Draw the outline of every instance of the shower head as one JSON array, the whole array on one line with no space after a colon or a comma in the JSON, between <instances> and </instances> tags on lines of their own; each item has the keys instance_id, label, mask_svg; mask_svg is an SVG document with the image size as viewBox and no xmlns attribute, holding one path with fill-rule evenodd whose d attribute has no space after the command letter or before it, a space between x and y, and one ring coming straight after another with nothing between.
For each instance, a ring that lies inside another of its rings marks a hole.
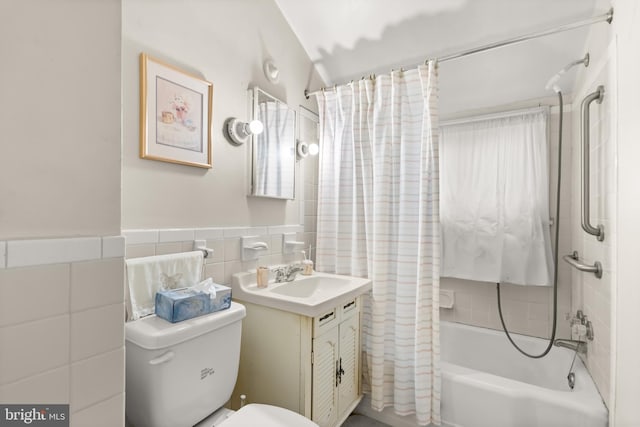
<instances>
[{"instance_id":1,"label":"shower head","mask_svg":"<svg viewBox=\"0 0 640 427\"><path fill-rule=\"evenodd\" d=\"M560 92L561 90L557 83L560 79L563 74L564 74L572 68L577 65L584 64L585 67L588 67L590 59L589 53L586 53L584 58L571 62L549 79L548 83L546 84L545 89L548 90L552 89L556 93Z\"/></svg>"}]
</instances>

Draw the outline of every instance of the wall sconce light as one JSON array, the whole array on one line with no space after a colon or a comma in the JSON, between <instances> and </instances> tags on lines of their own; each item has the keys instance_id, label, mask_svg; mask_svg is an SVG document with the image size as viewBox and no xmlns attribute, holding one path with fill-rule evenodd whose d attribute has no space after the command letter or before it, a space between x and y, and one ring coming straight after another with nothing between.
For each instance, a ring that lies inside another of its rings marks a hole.
<instances>
[{"instance_id":1,"label":"wall sconce light","mask_svg":"<svg viewBox=\"0 0 640 427\"><path fill-rule=\"evenodd\" d=\"M296 146L296 150L298 159L302 159L307 157L309 155L314 156L319 153L319 148L318 144L314 142L309 144L303 141L298 141Z\"/></svg>"},{"instance_id":2,"label":"wall sconce light","mask_svg":"<svg viewBox=\"0 0 640 427\"><path fill-rule=\"evenodd\" d=\"M263 62L263 71L268 81L272 83L279 83L279 75L280 71L271 58L268 59Z\"/></svg>"},{"instance_id":3,"label":"wall sconce light","mask_svg":"<svg viewBox=\"0 0 640 427\"><path fill-rule=\"evenodd\" d=\"M241 145L248 141L249 137L252 135L257 135L263 132L264 126L260 120L254 120L248 123L232 117L226 120L224 125L225 135L230 143L237 145Z\"/></svg>"}]
</instances>

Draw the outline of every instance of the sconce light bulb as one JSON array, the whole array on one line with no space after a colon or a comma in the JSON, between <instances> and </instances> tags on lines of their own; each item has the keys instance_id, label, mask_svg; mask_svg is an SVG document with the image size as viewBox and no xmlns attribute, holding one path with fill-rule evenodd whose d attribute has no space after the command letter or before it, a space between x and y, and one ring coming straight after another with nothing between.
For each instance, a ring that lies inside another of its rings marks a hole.
<instances>
[{"instance_id":1,"label":"sconce light bulb","mask_svg":"<svg viewBox=\"0 0 640 427\"><path fill-rule=\"evenodd\" d=\"M316 155L319 153L319 145L316 143L311 143L310 145L309 143L308 149L309 155L315 156Z\"/></svg>"},{"instance_id":2,"label":"sconce light bulb","mask_svg":"<svg viewBox=\"0 0 640 427\"><path fill-rule=\"evenodd\" d=\"M250 133L256 135L263 133L264 127L263 123L259 120L252 120L248 125Z\"/></svg>"}]
</instances>

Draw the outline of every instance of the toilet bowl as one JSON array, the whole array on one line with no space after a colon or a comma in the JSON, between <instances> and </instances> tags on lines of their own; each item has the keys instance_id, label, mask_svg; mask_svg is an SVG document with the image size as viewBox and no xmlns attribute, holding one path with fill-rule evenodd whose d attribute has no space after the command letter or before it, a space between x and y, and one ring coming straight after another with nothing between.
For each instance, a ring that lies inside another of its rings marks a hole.
<instances>
[{"instance_id":1,"label":"toilet bowl","mask_svg":"<svg viewBox=\"0 0 640 427\"><path fill-rule=\"evenodd\" d=\"M218 427L248 427L252 426L267 427L318 427L318 425L310 420L292 411L282 408L270 405L258 404L248 404L227 418L222 422L213 426Z\"/></svg>"},{"instance_id":2,"label":"toilet bowl","mask_svg":"<svg viewBox=\"0 0 640 427\"><path fill-rule=\"evenodd\" d=\"M135 427L192 427L221 408L230 398L237 378L240 354L241 325L246 313L245 307L233 301L229 309L173 324L153 315L125 324L126 348L126 414L128 423ZM315 423L299 414L283 408L260 404L248 404L214 426L226 427L250 426L273 427L318 427Z\"/></svg>"}]
</instances>

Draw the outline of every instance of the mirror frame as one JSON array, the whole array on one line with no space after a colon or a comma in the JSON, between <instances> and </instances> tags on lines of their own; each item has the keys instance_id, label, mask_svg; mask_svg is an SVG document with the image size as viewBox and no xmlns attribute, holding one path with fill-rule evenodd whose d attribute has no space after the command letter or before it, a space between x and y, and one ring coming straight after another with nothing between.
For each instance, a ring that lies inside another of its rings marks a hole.
<instances>
[{"instance_id":1,"label":"mirror frame","mask_svg":"<svg viewBox=\"0 0 640 427\"><path fill-rule=\"evenodd\" d=\"M265 97L286 106L290 112L294 113L294 122L293 131L292 159L293 165L291 181L292 180L291 196L283 195L256 194L256 185L257 143L257 139L260 135L253 135L251 139L250 162L250 196L264 198L270 198L284 200L295 200L297 189L296 177L297 173L297 166L296 147L298 136L298 111L279 99L271 95L258 87L254 87L250 92L252 95L252 119L258 119L259 100L260 96ZM264 122L264 132L267 132L267 126Z\"/></svg>"}]
</instances>

